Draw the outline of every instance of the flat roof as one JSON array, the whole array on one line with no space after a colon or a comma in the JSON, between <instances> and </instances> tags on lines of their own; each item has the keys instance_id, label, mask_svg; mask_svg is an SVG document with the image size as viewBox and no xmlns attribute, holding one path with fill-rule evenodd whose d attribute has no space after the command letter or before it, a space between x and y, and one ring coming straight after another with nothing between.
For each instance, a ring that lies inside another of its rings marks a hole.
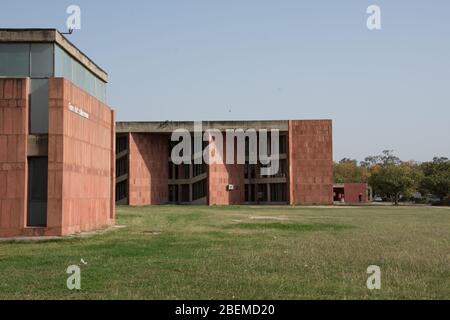
<instances>
[{"instance_id":1,"label":"flat roof","mask_svg":"<svg viewBox=\"0 0 450 320\"><path fill-rule=\"evenodd\" d=\"M43 28L35 29L31 28L25 29L4 29L0 28L0 43L18 42L16 43L25 42L50 43L56 43L60 46L75 59L104 82L108 82L108 74L96 64L86 55L74 45L63 35L56 29L41 29Z\"/></svg>"},{"instance_id":2,"label":"flat roof","mask_svg":"<svg viewBox=\"0 0 450 320\"><path fill-rule=\"evenodd\" d=\"M192 132L194 131L194 121L153 121L149 122L116 122L116 133L170 133L177 129L186 129ZM246 130L249 129L278 129L281 131L288 131L288 120L262 120L234 121L228 120L230 121L202 121L202 126L203 130L210 129L218 129L222 131L229 129L238 128Z\"/></svg>"}]
</instances>

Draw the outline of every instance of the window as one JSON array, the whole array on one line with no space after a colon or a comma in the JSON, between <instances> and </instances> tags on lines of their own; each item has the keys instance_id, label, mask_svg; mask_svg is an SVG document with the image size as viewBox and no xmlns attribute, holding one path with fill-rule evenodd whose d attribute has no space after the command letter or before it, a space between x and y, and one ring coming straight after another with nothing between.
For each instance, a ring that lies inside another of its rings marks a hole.
<instances>
[{"instance_id":1,"label":"window","mask_svg":"<svg viewBox=\"0 0 450 320\"><path fill-rule=\"evenodd\" d=\"M268 200L267 188L267 184L259 184L258 187L258 192L257 196L259 201L263 202L267 202Z\"/></svg>"},{"instance_id":2,"label":"window","mask_svg":"<svg viewBox=\"0 0 450 320\"><path fill-rule=\"evenodd\" d=\"M128 149L128 137L126 136L118 136L116 140L116 154L118 154Z\"/></svg>"},{"instance_id":3,"label":"window","mask_svg":"<svg viewBox=\"0 0 450 320\"><path fill-rule=\"evenodd\" d=\"M193 171L193 177L196 177L206 172L206 170L204 169L206 169L204 164L194 164Z\"/></svg>"},{"instance_id":4,"label":"window","mask_svg":"<svg viewBox=\"0 0 450 320\"><path fill-rule=\"evenodd\" d=\"M0 76L5 77L28 77L30 73L30 44L0 43Z\"/></svg>"},{"instance_id":5,"label":"window","mask_svg":"<svg viewBox=\"0 0 450 320\"><path fill-rule=\"evenodd\" d=\"M116 177L120 177L128 173L128 164L127 157L124 157L116 161L117 162L116 169Z\"/></svg>"},{"instance_id":6,"label":"window","mask_svg":"<svg viewBox=\"0 0 450 320\"><path fill-rule=\"evenodd\" d=\"M178 201L178 185L169 185L169 202L172 203L177 203Z\"/></svg>"},{"instance_id":7,"label":"window","mask_svg":"<svg viewBox=\"0 0 450 320\"><path fill-rule=\"evenodd\" d=\"M279 152L281 154L286 154L287 152L287 136L285 135L280 135Z\"/></svg>"},{"instance_id":8,"label":"window","mask_svg":"<svg viewBox=\"0 0 450 320\"><path fill-rule=\"evenodd\" d=\"M202 180L192 185L193 189L193 200L196 200L202 198L206 196L206 180Z\"/></svg>"},{"instance_id":9,"label":"window","mask_svg":"<svg viewBox=\"0 0 450 320\"><path fill-rule=\"evenodd\" d=\"M123 181L121 182L116 184L116 202L124 199L127 198L128 195L127 194L128 190L127 185L127 181Z\"/></svg>"},{"instance_id":10,"label":"window","mask_svg":"<svg viewBox=\"0 0 450 320\"><path fill-rule=\"evenodd\" d=\"M30 79L30 105L29 126L31 134L48 134L48 120L49 122L48 113L48 79Z\"/></svg>"},{"instance_id":11,"label":"window","mask_svg":"<svg viewBox=\"0 0 450 320\"><path fill-rule=\"evenodd\" d=\"M55 45L55 59L54 63L55 73L54 71L56 77L63 77L70 81L93 96L104 103L106 103L106 83L99 78L77 61L58 45Z\"/></svg>"},{"instance_id":12,"label":"window","mask_svg":"<svg viewBox=\"0 0 450 320\"><path fill-rule=\"evenodd\" d=\"M44 43L32 43L30 47L31 61L31 77L38 78L45 78L52 77L54 73L54 62L53 64L54 44Z\"/></svg>"},{"instance_id":13,"label":"window","mask_svg":"<svg viewBox=\"0 0 450 320\"><path fill-rule=\"evenodd\" d=\"M271 202L286 202L287 200L287 188L286 184L282 183L278 183L276 184L271 184L270 186Z\"/></svg>"},{"instance_id":14,"label":"window","mask_svg":"<svg viewBox=\"0 0 450 320\"><path fill-rule=\"evenodd\" d=\"M245 202L255 202L255 185L253 184L246 184L245 187Z\"/></svg>"},{"instance_id":15,"label":"window","mask_svg":"<svg viewBox=\"0 0 450 320\"><path fill-rule=\"evenodd\" d=\"M190 195L189 197L190 191L190 185L188 184L185 184L181 185L181 202L189 202L190 200Z\"/></svg>"}]
</instances>

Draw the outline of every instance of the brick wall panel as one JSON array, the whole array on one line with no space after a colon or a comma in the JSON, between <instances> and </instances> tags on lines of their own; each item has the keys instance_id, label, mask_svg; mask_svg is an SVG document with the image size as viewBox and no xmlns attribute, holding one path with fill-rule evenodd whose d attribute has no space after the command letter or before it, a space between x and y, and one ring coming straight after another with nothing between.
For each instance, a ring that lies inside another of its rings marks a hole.
<instances>
[{"instance_id":1,"label":"brick wall panel","mask_svg":"<svg viewBox=\"0 0 450 320\"><path fill-rule=\"evenodd\" d=\"M212 164L208 166L208 205L230 205L243 204L245 201L245 190L244 169L244 165L238 165L236 159L236 143L235 146L235 164ZM226 139L224 135L223 151L224 163L226 158ZM231 191L227 191L227 186L231 184L235 186L235 190Z\"/></svg>"},{"instance_id":2,"label":"brick wall panel","mask_svg":"<svg viewBox=\"0 0 450 320\"><path fill-rule=\"evenodd\" d=\"M91 230L114 223L114 215L110 204L115 202L112 196L111 189L115 185L113 171L114 165L112 160L115 153L113 140L114 134L111 116L108 123L98 116L104 112L111 114L110 108L74 85L70 81L60 78L54 78L49 80L49 116L50 122L49 133L49 205L48 214L49 220L48 231L60 234L66 234ZM89 114L88 119L69 110L69 104L76 106ZM109 205L99 205L101 203Z\"/></svg>"},{"instance_id":3,"label":"brick wall panel","mask_svg":"<svg viewBox=\"0 0 450 320\"><path fill-rule=\"evenodd\" d=\"M28 79L10 79L4 78L0 80L0 189L0 237L20 235L24 228L27 193L26 183L27 179L27 170L26 147L28 132L28 111L27 107L28 103L28 94L29 88Z\"/></svg>"},{"instance_id":4,"label":"brick wall panel","mask_svg":"<svg viewBox=\"0 0 450 320\"><path fill-rule=\"evenodd\" d=\"M362 197L362 202L366 202L368 201L367 192L367 184L363 183L345 183L344 186L345 202L348 203L359 203L359 196L361 193Z\"/></svg>"},{"instance_id":5,"label":"brick wall panel","mask_svg":"<svg viewBox=\"0 0 450 320\"><path fill-rule=\"evenodd\" d=\"M303 121L289 121L289 193L290 203L294 205L299 204L332 204L333 197L332 180L333 173L332 146L332 124L330 120L305 120Z\"/></svg>"},{"instance_id":6,"label":"brick wall panel","mask_svg":"<svg viewBox=\"0 0 450 320\"><path fill-rule=\"evenodd\" d=\"M169 170L168 165L168 136L163 134L141 133L131 133L129 136L129 205L139 205L162 204L168 202L168 174Z\"/></svg>"}]
</instances>

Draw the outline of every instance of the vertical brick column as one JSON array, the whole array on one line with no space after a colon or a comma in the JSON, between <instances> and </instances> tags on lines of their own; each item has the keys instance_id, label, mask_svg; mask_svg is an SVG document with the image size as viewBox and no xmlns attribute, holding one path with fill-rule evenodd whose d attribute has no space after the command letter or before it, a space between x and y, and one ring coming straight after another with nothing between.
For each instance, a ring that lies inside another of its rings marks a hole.
<instances>
[{"instance_id":1,"label":"vertical brick column","mask_svg":"<svg viewBox=\"0 0 450 320\"><path fill-rule=\"evenodd\" d=\"M168 178L169 168L168 161L169 157L168 148L168 139L167 135L150 133L129 133L129 205L148 205L163 204L168 202Z\"/></svg>"},{"instance_id":2,"label":"vertical brick column","mask_svg":"<svg viewBox=\"0 0 450 320\"><path fill-rule=\"evenodd\" d=\"M29 84L28 79L0 79L0 237L7 237L20 235L23 231L26 225L27 191L27 154L28 120L28 106Z\"/></svg>"},{"instance_id":3,"label":"vertical brick column","mask_svg":"<svg viewBox=\"0 0 450 320\"><path fill-rule=\"evenodd\" d=\"M114 118L110 108L95 98L63 78L51 78L49 82L49 144L48 223L47 234L69 234L77 232L91 230L114 223L113 199L115 185L114 174ZM69 105L79 108L87 114L84 115L70 110Z\"/></svg>"},{"instance_id":4,"label":"vertical brick column","mask_svg":"<svg viewBox=\"0 0 450 320\"><path fill-rule=\"evenodd\" d=\"M226 164L226 138L224 134L223 153L223 164L212 164L208 166L208 205L233 205L245 203L245 194L244 165L237 164L236 145L234 145L235 149L235 164ZM232 191L227 191L227 186L231 184L236 188ZM214 143L212 140L210 143Z\"/></svg>"},{"instance_id":5,"label":"vertical brick column","mask_svg":"<svg viewBox=\"0 0 450 320\"><path fill-rule=\"evenodd\" d=\"M332 144L332 124L331 120L306 120L304 121L289 121L289 199L291 205L316 204L333 204L333 167Z\"/></svg>"},{"instance_id":6,"label":"vertical brick column","mask_svg":"<svg viewBox=\"0 0 450 320\"><path fill-rule=\"evenodd\" d=\"M115 112L111 109L111 131L110 129L111 137L111 151L112 149L111 156L111 170L110 174L111 178L110 191L110 199L111 197L110 206L110 223L113 224L115 223L115 216L116 212L115 208L116 198L116 119Z\"/></svg>"}]
</instances>

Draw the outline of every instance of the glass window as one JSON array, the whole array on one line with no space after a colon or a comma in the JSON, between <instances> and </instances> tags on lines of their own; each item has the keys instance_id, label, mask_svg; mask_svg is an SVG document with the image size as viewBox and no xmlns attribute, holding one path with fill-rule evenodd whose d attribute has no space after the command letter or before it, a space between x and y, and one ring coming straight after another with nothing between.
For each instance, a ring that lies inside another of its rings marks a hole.
<instances>
[{"instance_id":1,"label":"glass window","mask_svg":"<svg viewBox=\"0 0 450 320\"><path fill-rule=\"evenodd\" d=\"M0 44L0 76L7 77L28 77L30 72L30 44L1 43Z\"/></svg>"},{"instance_id":2,"label":"glass window","mask_svg":"<svg viewBox=\"0 0 450 320\"><path fill-rule=\"evenodd\" d=\"M30 48L31 56L31 77L52 77L54 73L53 62L53 51L54 45L47 43L32 43Z\"/></svg>"},{"instance_id":3,"label":"glass window","mask_svg":"<svg viewBox=\"0 0 450 320\"><path fill-rule=\"evenodd\" d=\"M30 132L32 134L48 134L48 79L31 79L30 84L30 114L29 114Z\"/></svg>"},{"instance_id":4,"label":"glass window","mask_svg":"<svg viewBox=\"0 0 450 320\"><path fill-rule=\"evenodd\" d=\"M106 83L101 80L81 64L70 56L67 52L58 46L56 46L55 53L55 77L63 77L70 81L77 86L106 104Z\"/></svg>"}]
</instances>

